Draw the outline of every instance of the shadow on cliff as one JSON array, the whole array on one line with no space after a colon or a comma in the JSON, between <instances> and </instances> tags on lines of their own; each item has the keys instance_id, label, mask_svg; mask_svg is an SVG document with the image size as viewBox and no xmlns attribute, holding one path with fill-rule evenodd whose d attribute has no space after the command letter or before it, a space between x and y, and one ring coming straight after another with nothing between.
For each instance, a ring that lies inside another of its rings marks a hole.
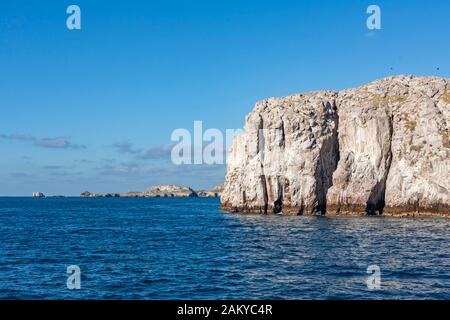
<instances>
[{"instance_id":1,"label":"shadow on cliff","mask_svg":"<svg viewBox=\"0 0 450 320\"><path fill-rule=\"evenodd\" d=\"M316 187L315 192L317 203L312 213L317 214L325 215L327 207L327 194L328 190L333 184L333 174L337 168L338 163L340 159L340 152L338 135L339 119L336 103L333 104L334 115L327 115L327 120L334 120L335 124L332 135L324 141L319 153L320 161L319 165L316 168L314 176L316 181Z\"/></svg>"},{"instance_id":2,"label":"shadow on cliff","mask_svg":"<svg viewBox=\"0 0 450 320\"><path fill-rule=\"evenodd\" d=\"M389 147L386 161L386 165L385 172L381 181L380 181L372 188L366 207L366 211L367 215L382 215L385 205L385 200L386 186L388 175L390 171L392 160L392 148L393 126L393 116L389 116L389 122L388 120L389 128Z\"/></svg>"}]
</instances>

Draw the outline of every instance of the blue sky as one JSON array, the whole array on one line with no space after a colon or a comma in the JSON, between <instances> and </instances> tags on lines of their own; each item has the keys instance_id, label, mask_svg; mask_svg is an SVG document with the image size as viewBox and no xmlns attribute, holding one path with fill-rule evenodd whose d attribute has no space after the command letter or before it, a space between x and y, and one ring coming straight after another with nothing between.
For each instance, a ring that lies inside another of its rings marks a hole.
<instances>
[{"instance_id":1,"label":"blue sky","mask_svg":"<svg viewBox=\"0 0 450 320\"><path fill-rule=\"evenodd\" d=\"M86 190L93 192L118 192L144 189L155 183L176 183L201 188L209 188L223 181L225 167L200 165L176 166L171 163L167 153L172 131L177 128L193 129L193 120L203 120L203 128L241 128L246 114L250 112L255 102L264 98L320 89L340 89L359 85L393 74L405 74L449 76L450 66L450 1L261 1L245 0L199 1L38 1L6 0L0 2L0 195L30 195L34 190L46 193L74 195ZM366 28L366 8L371 4L379 5L382 12L382 30L371 31ZM82 30L66 29L66 7L75 3L81 7Z\"/></svg>"}]
</instances>

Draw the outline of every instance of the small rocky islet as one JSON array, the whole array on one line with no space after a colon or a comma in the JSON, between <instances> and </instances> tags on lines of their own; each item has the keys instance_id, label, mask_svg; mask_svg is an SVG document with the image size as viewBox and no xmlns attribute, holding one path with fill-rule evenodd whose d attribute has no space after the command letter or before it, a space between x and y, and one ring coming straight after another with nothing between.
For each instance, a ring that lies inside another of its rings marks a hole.
<instances>
[{"instance_id":1,"label":"small rocky islet","mask_svg":"<svg viewBox=\"0 0 450 320\"><path fill-rule=\"evenodd\" d=\"M166 198L173 197L219 197L223 187L219 185L215 187L211 190L202 190L196 191L189 187L184 186L172 185L155 185L142 192L135 191L131 192L121 193L93 193L86 191L80 194L80 197L88 198L95 197L105 197L107 198L112 197L135 198L149 198L162 197Z\"/></svg>"}]
</instances>

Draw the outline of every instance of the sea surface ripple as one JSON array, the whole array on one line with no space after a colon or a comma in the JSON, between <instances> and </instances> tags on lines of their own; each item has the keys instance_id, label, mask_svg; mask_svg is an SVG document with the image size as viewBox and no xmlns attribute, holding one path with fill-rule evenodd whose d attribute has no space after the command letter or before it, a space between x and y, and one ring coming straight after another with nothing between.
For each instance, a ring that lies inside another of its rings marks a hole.
<instances>
[{"instance_id":1,"label":"sea surface ripple","mask_svg":"<svg viewBox=\"0 0 450 320\"><path fill-rule=\"evenodd\" d=\"M43 199L23 198L0 198L0 299L450 299L450 219L442 218L336 217L305 217L236 215L219 211L219 199L199 198L180 199L176 198L47 198ZM69 290L66 285L68 265L78 265L81 270L81 290ZM366 269L370 265L378 265L381 271L381 287L377 290L369 290L366 281L369 276Z\"/></svg>"}]
</instances>

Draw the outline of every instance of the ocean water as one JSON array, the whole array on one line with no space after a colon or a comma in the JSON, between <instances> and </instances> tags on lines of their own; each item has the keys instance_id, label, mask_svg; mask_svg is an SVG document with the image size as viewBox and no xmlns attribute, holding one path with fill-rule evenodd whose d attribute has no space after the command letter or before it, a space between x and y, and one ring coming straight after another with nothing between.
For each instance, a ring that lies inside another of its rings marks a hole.
<instances>
[{"instance_id":1,"label":"ocean water","mask_svg":"<svg viewBox=\"0 0 450 320\"><path fill-rule=\"evenodd\" d=\"M106 199L86 198L0 198L0 299L391 299L450 299L450 219L440 218L415 219L376 217L343 218L233 215L219 211L219 199L135 198L110 198ZM68 265L78 265L81 271L81 290L67 289ZM366 282L369 275L366 268L373 264L380 268L380 289L369 290Z\"/></svg>"}]
</instances>

